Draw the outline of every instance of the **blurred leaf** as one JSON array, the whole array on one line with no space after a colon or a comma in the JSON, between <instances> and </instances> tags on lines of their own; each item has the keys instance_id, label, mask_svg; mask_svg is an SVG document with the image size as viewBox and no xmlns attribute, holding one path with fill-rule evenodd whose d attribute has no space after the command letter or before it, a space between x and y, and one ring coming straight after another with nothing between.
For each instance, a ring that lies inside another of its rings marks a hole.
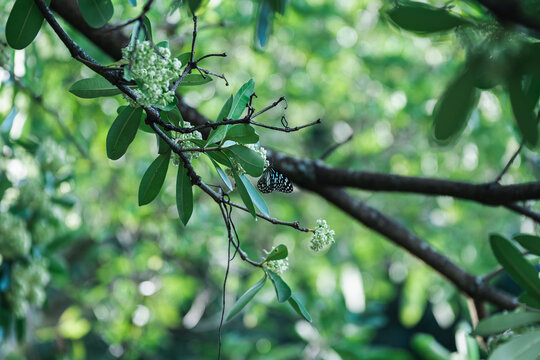
<instances>
[{"instance_id":1,"label":"blurred leaf","mask_svg":"<svg viewBox=\"0 0 540 360\"><path fill-rule=\"evenodd\" d=\"M291 296L291 290L288 285L284 282L280 276L274 272L268 269L264 269L268 274L274 286L276 293L277 298L279 302L283 302L288 300Z\"/></svg>"},{"instance_id":2,"label":"blurred leaf","mask_svg":"<svg viewBox=\"0 0 540 360\"><path fill-rule=\"evenodd\" d=\"M177 181L176 186L176 200L177 208L181 222L186 226L192 214L193 208L193 196L191 179L188 175L188 172L186 168L180 164L178 167Z\"/></svg>"},{"instance_id":3,"label":"blurred leaf","mask_svg":"<svg viewBox=\"0 0 540 360\"><path fill-rule=\"evenodd\" d=\"M409 1L401 4L387 12L391 20L399 27L409 31L425 34L450 30L460 25L469 23L464 19L451 14L446 9L438 8L422 3Z\"/></svg>"},{"instance_id":4,"label":"blurred leaf","mask_svg":"<svg viewBox=\"0 0 540 360\"><path fill-rule=\"evenodd\" d=\"M540 256L540 237L534 235L526 234L519 234L514 236L514 240L515 240L522 246L527 250L533 254Z\"/></svg>"},{"instance_id":5,"label":"blurred leaf","mask_svg":"<svg viewBox=\"0 0 540 360\"><path fill-rule=\"evenodd\" d=\"M285 11L287 4L287 0L270 0L270 5L271 5L274 12L277 12L281 14L282 16L285 12Z\"/></svg>"},{"instance_id":6,"label":"blurred leaf","mask_svg":"<svg viewBox=\"0 0 540 360\"><path fill-rule=\"evenodd\" d=\"M228 177L218 164L210 157L210 159L216 170L218 174L224 183L227 188L225 189L228 193L229 192L233 191L233 187Z\"/></svg>"},{"instance_id":7,"label":"blurred leaf","mask_svg":"<svg viewBox=\"0 0 540 360\"><path fill-rule=\"evenodd\" d=\"M443 143L449 142L459 135L466 125L470 115L478 99L477 92L473 84L473 78L469 72L465 72L451 83L447 88L439 100L434 111L434 121L433 130L435 139Z\"/></svg>"},{"instance_id":8,"label":"blurred leaf","mask_svg":"<svg viewBox=\"0 0 540 360\"><path fill-rule=\"evenodd\" d=\"M75 340L80 339L86 335L90 331L91 327L89 321L82 317L82 312L80 308L75 306L71 306L65 310L63 314L60 316L58 328L58 332L63 338Z\"/></svg>"},{"instance_id":9,"label":"blurred leaf","mask_svg":"<svg viewBox=\"0 0 540 360\"><path fill-rule=\"evenodd\" d=\"M234 317L238 313L249 303L265 284L267 277L266 272L263 278L246 291L237 301L233 306L230 311L226 319L227 322Z\"/></svg>"},{"instance_id":10,"label":"blurred leaf","mask_svg":"<svg viewBox=\"0 0 540 360\"><path fill-rule=\"evenodd\" d=\"M540 328L532 331L517 335L513 335L508 341L496 348L488 358L490 360L518 360L537 359L540 352Z\"/></svg>"},{"instance_id":11,"label":"blurred leaf","mask_svg":"<svg viewBox=\"0 0 540 360\"><path fill-rule=\"evenodd\" d=\"M191 58L191 52L188 52L184 53L180 54L182 55L177 56L177 59L182 63L182 67L186 66Z\"/></svg>"},{"instance_id":12,"label":"blurred leaf","mask_svg":"<svg viewBox=\"0 0 540 360\"><path fill-rule=\"evenodd\" d=\"M140 29L139 38L141 41L148 40L153 41L153 36L152 27L150 19L146 16L145 15L143 22L144 27ZM145 28L147 30L148 36L145 32ZM159 44L156 45L159 46Z\"/></svg>"},{"instance_id":13,"label":"blurred leaf","mask_svg":"<svg viewBox=\"0 0 540 360\"><path fill-rule=\"evenodd\" d=\"M519 130L526 144L530 147L534 147L538 140L538 123L536 117L533 112L535 103L534 105L529 101L524 92L521 85L521 77L512 76L508 78L507 85L513 112Z\"/></svg>"},{"instance_id":14,"label":"blurred leaf","mask_svg":"<svg viewBox=\"0 0 540 360\"><path fill-rule=\"evenodd\" d=\"M503 332L510 329L517 328L538 322L540 321L540 313L528 312L514 312L510 313L496 314L480 321L474 330L470 335L486 336Z\"/></svg>"},{"instance_id":15,"label":"blurred leaf","mask_svg":"<svg viewBox=\"0 0 540 360\"><path fill-rule=\"evenodd\" d=\"M265 260L265 261L269 261L283 259L287 257L288 255L288 251L286 246L282 244L280 244L271 251L267 256Z\"/></svg>"},{"instance_id":16,"label":"blurred leaf","mask_svg":"<svg viewBox=\"0 0 540 360\"><path fill-rule=\"evenodd\" d=\"M256 133L254 128L250 125L246 124L237 124L230 126L224 139L234 141L241 144L253 144L259 142L259 137Z\"/></svg>"},{"instance_id":17,"label":"blurred leaf","mask_svg":"<svg viewBox=\"0 0 540 360\"><path fill-rule=\"evenodd\" d=\"M106 143L107 151L107 157L112 160L116 160L123 156L134 139L140 123L140 119L142 115L142 108L125 107L119 114L113 123L107 135Z\"/></svg>"},{"instance_id":18,"label":"blurred leaf","mask_svg":"<svg viewBox=\"0 0 540 360\"><path fill-rule=\"evenodd\" d=\"M169 153L171 152L171 148L169 146L166 141L157 134L155 134L157 143L158 145L158 154L162 154ZM164 131L166 135L170 138L171 138L171 132L169 131Z\"/></svg>"},{"instance_id":19,"label":"blurred leaf","mask_svg":"<svg viewBox=\"0 0 540 360\"><path fill-rule=\"evenodd\" d=\"M28 46L34 39L37 35L43 22L44 18L41 12L34 1L35 0L16 0L10 13L5 28L5 34L8 45L15 49L22 49ZM44 1L48 5L50 4L50 0Z\"/></svg>"},{"instance_id":20,"label":"blurred leaf","mask_svg":"<svg viewBox=\"0 0 540 360\"><path fill-rule=\"evenodd\" d=\"M491 234L489 239L492 250L499 263L503 266L508 273L524 290L537 299L540 299L540 281L537 270L529 263L526 260L516 247L507 239L497 234Z\"/></svg>"},{"instance_id":21,"label":"blurred leaf","mask_svg":"<svg viewBox=\"0 0 540 360\"><path fill-rule=\"evenodd\" d=\"M255 83L253 78L252 78L244 84L235 95L227 118L235 120L239 119L246 107L249 102L251 96L254 92Z\"/></svg>"},{"instance_id":22,"label":"blurred leaf","mask_svg":"<svg viewBox=\"0 0 540 360\"><path fill-rule=\"evenodd\" d=\"M246 172L247 173L252 176L257 177L261 175L264 169L264 160L260 157L258 153L244 146L240 145L234 145L223 150L226 155L234 157Z\"/></svg>"},{"instance_id":23,"label":"blurred leaf","mask_svg":"<svg viewBox=\"0 0 540 360\"><path fill-rule=\"evenodd\" d=\"M178 126L184 127L185 126L183 117L182 116L178 108L175 106L173 109L167 112L166 113L168 119L173 125Z\"/></svg>"},{"instance_id":24,"label":"blurred leaf","mask_svg":"<svg viewBox=\"0 0 540 360\"><path fill-rule=\"evenodd\" d=\"M81 98L87 98L106 97L116 95L122 92L115 86L108 82L105 78L101 77L95 78L88 78L79 80L72 84L69 90L71 93Z\"/></svg>"},{"instance_id":25,"label":"blurred leaf","mask_svg":"<svg viewBox=\"0 0 540 360\"><path fill-rule=\"evenodd\" d=\"M211 130L210 134L208 137L207 144L219 143L223 140L226 135L230 125L223 125ZM233 96L231 95L226 101L221 110L217 118L216 122L220 122L224 120L230 112L233 101Z\"/></svg>"},{"instance_id":26,"label":"blurred leaf","mask_svg":"<svg viewBox=\"0 0 540 360\"><path fill-rule=\"evenodd\" d=\"M303 305L299 300L294 294L291 294L290 298L288 300L289 303L294 310L307 321L311 323L312 322L312 318Z\"/></svg>"},{"instance_id":27,"label":"blurred leaf","mask_svg":"<svg viewBox=\"0 0 540 360\"><path fill-rule=\"evenodd\" d=\"M537 299L532 296L526 292L524 292L519 296L518 301L531 307L538 309L540 309L540 300Z\"/></svg>"},{"instance_id":28,"label":"blurred leaf","mask_svg":"<svg viewBox=\"0 0 540 360\"><path fill-rule=\"evenodd\" d=\"M271 33L273 16L273 12L269 0L262 0L260 3L259 12L257 18L256 30L255 32L256 46L263 48L266 46L269 37Z\"/></svg>"},{"instance_id":29,"label":"blurred leaf","mask_svg":"<svg viewBox=\"0 0 540 360\"><path fill-rule=\"evenodd\" d=\"M439 343L436 340L433 336L429 334L418 333L413 336L411 341L411 345L416 354L421 356L422 359L429 360L446 360L450 358L450 351L449 351Z\"/></svg>"},{"instance_id":30,"label":"blurred leaf","mask_svg":"<svg viewBox=\"0 0 540 360\"><path fill-rule=\"evenodd\" d=\"M204 77L200 74L188 74L183 80L180 84L180 86L193 86L202 85L212 81L211 77L207 75L203 78Z\"/></svg>"},{"instance_id":31,"label":"blurred leaf","mask_svg":"<svg viewBox=\"0 0 540 360\"><path fill-rule=\"evenodd\" d=\"M269 216L269 211L267 206L264 200L259 193L254 187L244 174L243 174L239 176L253 203L260 211L262 213L267 216Z\"/></svg>"},{"instance_id":32,"label":"blurred leaf","mask_svg":"<svg viewBox=\"0 0 540 360\"><path fill-rule=\"evenodd\" d=\"M159 155L148 168L143 176L139 187L138 198L139 207L145 205L153 201L157 196L163 185L167 172L171 154L172 153L169 152Z\"/></svg>"},{"instance_id":33,"label":"blurred leaf","mask_svg":"<svg viewBox=\"0 0 540 360\"><path fill-rule=\"evenodd\" d=\"M112 17L114 12L114 8L111 0L78 0L79 7L83 16L85 20L91 27L96 28L100 28L106 24Z\"/></svg>"},{"instance_id":34,"label":"blurred leaf","mask_svg":"<svg viewBox=\"0 0 540 360\"><path fill-rule=\"evenodd\" d=\"M16 317L15 320L15 330L16 338L19 343L21 343L25 340L26 330L26 318L24 317Z\"/></svg>"},{"instance_id":35,"label":"blurred leaf","mask_svg":"<svg viewBox=\"0 0 540 360\"><path fill-rule=\"evenodd\" d=\"M196 11L200 8L202 1L203 0L188 0L188 4L190 9L193 14L196 14Z\"/></svg>"},{"instance_id":36,"label":"blurred leaf","mask_svg":"<svg viewBox=\"0 0 540 360\"><path fill-rule=\"evenodd\" d=\"M235 172L233 173L236 185L237 188L242 200L246 207L255 219L256 219L256 211L252 200L247 189L246 188L241 178Z\"/></svg>"},{"instance_id":37,"label":"blurred leaf","mask_svg":"<svg viewBox=\"0 0 540 360\"><path fill-rule=\"evenodd\" d=\"M4 171L3 173L0 173L0 201L1 201L6 190L12 186L12 184L10 180L7 177Z\"/></svg>"},{"instance_id":38,"label":"blurred leaf","mask_svg":"<svg viewBox=\"0 0 540 360\"><path fill-rule=\"evenodd\" d=\"M134 7L138 6L137 5L137 0L128 0L130 4Z\"/></svg>"},{"instance_id":39,"label":"blurred leaf","mask_svg":"<svg viewBox=\"0 0 540 360\"><path fill-rule=\"evenodd\" d=\"M16 107L14 107L4 119L0 127L0 133L8 135L10 132L12 128L14 119L17 115L18 111Z\"/></svg>"}]
</instances>

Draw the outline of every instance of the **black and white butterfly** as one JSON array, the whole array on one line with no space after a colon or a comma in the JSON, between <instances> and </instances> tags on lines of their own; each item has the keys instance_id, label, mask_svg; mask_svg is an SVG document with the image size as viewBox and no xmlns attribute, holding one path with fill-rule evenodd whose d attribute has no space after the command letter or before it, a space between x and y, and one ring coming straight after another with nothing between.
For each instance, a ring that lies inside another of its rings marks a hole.
<instances>
[{"instance_id":1,"label":"black and white butterfly","mask_svg":"<svg viewBox=\"0 0 540 360\"><path fill-rule=\"evenodd\" d=\"M289 179L284 175L279 172L273 168L269 166L264 171L257 183L257 187L261 193L269 193L275 191L286 193L291 193L293 190L293 186Z\"/></svg>"}]
</instances>

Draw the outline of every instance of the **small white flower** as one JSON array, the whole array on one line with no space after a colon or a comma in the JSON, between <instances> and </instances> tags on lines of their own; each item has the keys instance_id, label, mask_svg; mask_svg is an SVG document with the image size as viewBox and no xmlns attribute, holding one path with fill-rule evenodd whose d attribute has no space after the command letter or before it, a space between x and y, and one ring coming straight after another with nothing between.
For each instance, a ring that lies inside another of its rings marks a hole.
<instances>
[{"instance_id":1,"label":"small white flower","mask_svg":"<svg viewBox=\"0 0 540 360\"><path fill-rule=\"evenodd\" d=\"M180 144L184 148L197 148L198 146L194 143L189 140L194 139L202 139L201 133L197 131L194 131L190 133L181 134L183 133L178 133L174 143ZM200 156L201 152L184 152L190 160L196 159ZM172 159L173 165L179 165L181 161L179 154L173 153Z\"/></svg>"},{"instance_id":2,"label":"small white flower","mask_svg":"<svg viewBox=\"0 0 540 360\"><path fill-rule=\"evenodd\" d=\"M335 231L330 229L325 221L327 220L319 219L317 221L317 227L316 227L312 238L310 242L310 247L312 251L318 252L322 251L326 249L331 246L334 242Z\"/></svg>"}]
</instances>

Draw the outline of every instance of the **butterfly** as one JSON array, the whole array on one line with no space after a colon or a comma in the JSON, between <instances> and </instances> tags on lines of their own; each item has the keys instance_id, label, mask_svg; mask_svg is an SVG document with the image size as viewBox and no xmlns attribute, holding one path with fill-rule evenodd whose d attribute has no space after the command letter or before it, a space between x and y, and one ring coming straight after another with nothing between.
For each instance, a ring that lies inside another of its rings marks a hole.
<instances>
[{"instance_id":1,"label":"butterfly","mask_svg":"<svg viewBox=\"0 0 540 360\"><path fill-rule=\"evenodd\" d=\"M291 193L293 190L293 186L289 179L284 175L279 172L273 168L269 166L264 171L257 183L258 190L262 193L269 193L275 191L286 193Z\"/></svg>"}]
</instances>

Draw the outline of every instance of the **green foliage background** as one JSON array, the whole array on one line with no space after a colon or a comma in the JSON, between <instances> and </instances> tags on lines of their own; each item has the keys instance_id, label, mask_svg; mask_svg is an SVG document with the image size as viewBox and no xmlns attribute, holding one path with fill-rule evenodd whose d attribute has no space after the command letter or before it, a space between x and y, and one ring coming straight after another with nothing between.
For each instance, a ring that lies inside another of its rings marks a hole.
<instances>
[{"instance_id":1,"label":"green foliage background","mask_svg":"<svg viewBox=\"0 0 540 360\"><path fill-rule=\"evenodd\" d=\"M142 175L156 155L155 137L140 132L124 157L115 162L106 160L105 144L107 132L123 98L79 99L66 91L73 82L92 75L90 70L74 62L48 26L44 26L33 45L15 54L4 48L3 69L14 69L24 87L41 96L46 107L55 110L90 157L83 158L61 132L55 118L0 73L0 115L4 119L14 107L20 112L10 137L42 144L48 138L67 151L69 177L52 193L76 199L52 231L56 238L67 239L55 254L45 306L28 317L27 345L20 347L10 338L4 350L37 358L175 358L195 359L215 357L227 244L224 227L217 206L196 189L194 211L188 227L182 226L176 213L174 167L170 166L167 180L156 202L138 208L137 191ZM260 129L261 145L300 157L315 158L353 131L356 135L326 160L331 166L380 172L484 182L494 179L521 141L515 128L508 97L501 86L483 92L463 135L450 145L438 146L431 139L433 105L464 64L469 41L484 34L459 30L428 37L401 31L384 14L390 5L379 1L292 0L284 15L274 16L273 32L264 51L252 47L257 3L246 1L211 1L199 17L198 54L226 52L229 57L208 59L208 67L227 76L229 88L220 80L181 91L186 102L214 120L226 99L252 76L256 82L256 106L261 108L285 95L288 101L287 118L291 127L322 118L322 124L291 135ZM310 326L285 305L276 303L272 287L266 286L246 309L224 326L224 353L231 359L292 359L317 353L322 358L412 359L409 338L416 329L431 333L446 346L454 347L451 327L468 317L465 303L454 288L420 262L308 192L298 189L291 195L273 193L265 196L272 216L313 227L317 219L324 218L336 232L336 244L322 256L308 251L309 235L252 219L248 213L233 212L242 245L254 260L264 255L260 249L285 244L289 250L290 270L282 276L303 301L314 321ZM497 263L489 249L488 233L511 234L532 229L532 225L503 209L440 197L355 191L358 198L392 216L470 272L481 275L493 269ZM168 39L174 56L189 51L192 23L185 10L166 16L169 3L157 1L149 13L156 41ZM227 303L230 308L235 299L259 279L261 274L240 261L234 261L229 279ZM533 181L538 177L537 154L529 148L517 160L502 183ZM21 146L3 141L3 146L12 148L28 175L42 180L47 176L42 164ZM95 58L106 64L113 61L66 24L71 36ZM113 24L137 15L141 8L132 8L127 1L116 0ZM481 18L486 16L468 2L456 2L454 12ZM214 177L211 164L201 157L194 166L203 177ZM5 150L0 160L0 169L13 178L15 169ZM282 112L278 107L259 120L278 126ZM0 4L0 26L4 26L13 1ZM361 299L355 308L352 298Z\"/></svg>"}]
</instances>

